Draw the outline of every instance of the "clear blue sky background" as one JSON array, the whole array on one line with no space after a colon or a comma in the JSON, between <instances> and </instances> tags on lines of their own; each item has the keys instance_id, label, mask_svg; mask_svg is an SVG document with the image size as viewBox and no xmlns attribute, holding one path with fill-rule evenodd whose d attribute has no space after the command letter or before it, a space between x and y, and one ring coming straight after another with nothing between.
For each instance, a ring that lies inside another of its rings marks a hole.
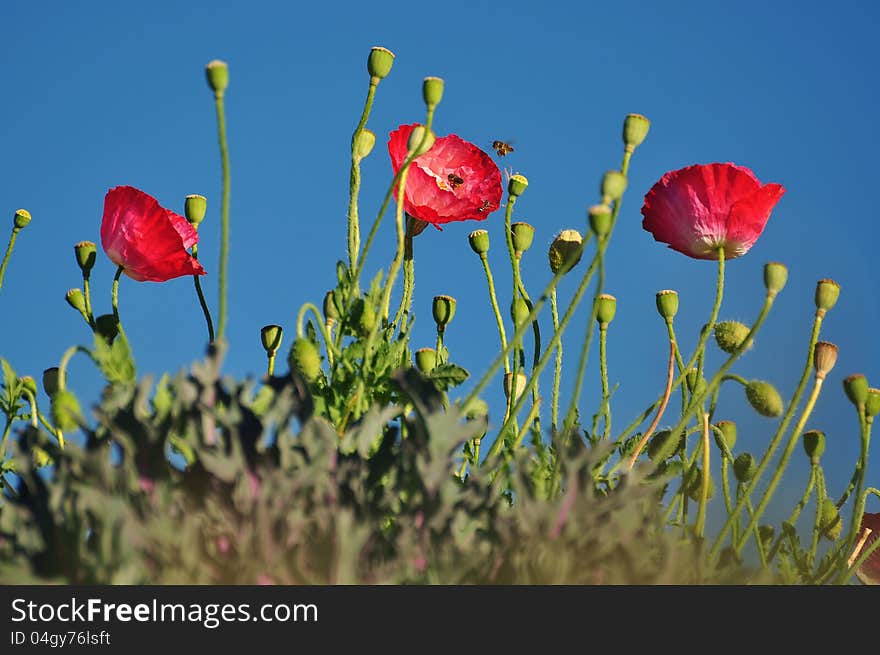
<instances>
[{"instance_id":1,"label":"clear blue sky background","mask_svg":"<svg viewBox=\"0 0 880 655\"><path fill-rule=\"evenodd\" d=\"M210 200L200 248L209 302L216 312L220 176L214 109L202 68L214 57L229 61L231 81L226 100L232 171L229 350L227 372L258 377L266 366L258 329L267 322L283 324L290 345L297 309L304 300L319 303L334 279L334 262L344 257L350 140L367 88L366 57L371 45L385 45L397 54L392 74L380 86L370 124L380 141L365 165L361 215L367 229L390 179L386 134L400 124L423 120L421 78L431 74L445 78L447 90L434 122L438 134L455 133L488 149L492 138L514 139L516 152L499 162L525 174L531 182L514 215L537 228L536 243L523 262L526 285L536 294L549 277L545 251L556 231L586 226L586 208L597 201L600 175L621 161L620 127L626 112L642 112L652 120L651 134L635 156L607 271L607 290L619 298L608 349L615 426L622 427L662 390L666 356L665 331L653 305L656 290L673 287L681 293L680 341L691 349L711 306L715 266L669 251L641 229L641 197L664 172L694 163L734 161L787 188L761 239L745 257L730 263L722 317L752 321L763 299L762 266L771 259L788 263L791 276L754 348L736 369L743 376L770 379L788 399L804 362L817 279L831 276L842 284L841 300L826 320L822 336L840 345L840 358L809 425L828 433L828 488L837 495L848 480L858 451L856 415L840 390L843 376L860 371L880 385L876 252L877 52L874 33L880 14L874 2L798 2L406 3L42 2L3 2L0 77L0 212L10 224L15 208L28 208L35 218L20 238L0 294L0 351L20 372L40 376L73 343L89 344L90 332L63 298L80 281L71 246L84 238L98 242L104 193L115 184L135 185L182 214L185 194L202 193ZM452 224L441 233L430 228L416 240L416 347L433 345L430 299L441 292L458 298L458 313L446 336L452 358L479 378L497 347L497 336L478 260L467 247L468 231L485 226L493 236L492 261L505 309L510 287L500 210L483 223ZM190 278L155 285L123 278L119 304L141 374L178 370L200 357L207 337ZM726 388L718 416L740 422L740 450L760 453L776 422L754 415L736 386ZM86 359L74 358L69 382L87 403L96 400L101 380ZM101 252L92 280L96 313L109 311L112 265ZM389 262L394 234L388 221L369 260L369 275ZM783 491L798 497L806 480L806 459L799 450ZM594 351L581 406L588 417L595 410L598 374ZM585 307L565 339L571 370L586 318ZM496 409L502 397L499 378L486 396ZM574 275L560 287L563 305L574 289ZM878 465L871 463L868 478L878 484ZM710 365L722 361L712 346Z\"/></svg>"}]
</instances>

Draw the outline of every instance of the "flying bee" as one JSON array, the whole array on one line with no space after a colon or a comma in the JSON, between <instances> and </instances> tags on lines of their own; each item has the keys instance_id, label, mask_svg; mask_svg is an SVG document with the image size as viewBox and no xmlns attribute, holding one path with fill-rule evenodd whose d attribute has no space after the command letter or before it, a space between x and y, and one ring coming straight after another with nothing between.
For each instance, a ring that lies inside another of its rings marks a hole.
<instances>
[{"instance_id":1,"label":"flying bee","mask_svg":"<svg viewBox=\"0 0 880 655\"><path fill-rule=\"evenodd\" d=\"M514 148L508 143L504 141L498 140L494 140L492 143L492 148L495 149L497 156L504 156L514 151Z\"/></svg>"},{"instance_id":2,"label":"flying bee","mask_svg":"<svg viewBox=\"0 0 880 655\"><path fill-rule=\"evenodd\" d=\"M478 213L482 213L485 211L489 209L490 204L488 200L485 200L482 205L482 206L477 209Z\"/></svg>"},{"instance_id":3,"label":"flying bee","mask_svg":"<svg viewBox=\"0 0 880 655\"><path fill-rule=\"evenodd\" d=\"M464 179L462 177L458 176L453 173L449 173L447 178L450 186L453 190L460 186L464 183Z\"/></svg>"}]
</instances>

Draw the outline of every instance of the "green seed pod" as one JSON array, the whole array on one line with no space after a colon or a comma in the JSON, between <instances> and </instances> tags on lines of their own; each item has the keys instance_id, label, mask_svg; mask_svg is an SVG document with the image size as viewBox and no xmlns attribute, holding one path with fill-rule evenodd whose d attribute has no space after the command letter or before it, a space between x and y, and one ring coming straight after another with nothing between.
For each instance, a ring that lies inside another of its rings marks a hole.
<instances>
[{"instance_id":1,"label":"green seed pod","mask_svg":"<svg viewBox=\"0 0 880 655\"><path fill-rule=\"evenodd\" d=\"M229 78L228 69L226 62L219 60L213 60L206 65L206 75L209 85L217 97L222 97L228 85Z\"/></svg>"},{"instance_id":2,"label":"green seed pod","mask_svg":"<svg viewBox=\"0 0 880 655\"><path fill-rule=\"evenodd\" d=\"M118 334L118 325L115 317L111 314L104 314L95 318L96 332L104 338L108 343L112 343Z\"/></svg>"},{"instance_id":3,"label":"green seed pod","mask_svg":"<svg viewBox=\"0 0 880 655\"><path fill-rule=\"evenodd\" d=\"M644 115L632 113L626 116L623 127L623 141L628 152L633 152L645 139L649 131L650 125L650 121Z\"/></svg>"},{"instance_id":4,"label":"green seed pod","mask_svg":"<svg viewBox=\"0 0 880 655\"><path fill-rule=\"evenodd\" d=\"M713 431L716 443L723 453L724 449L722 446L722 437L723 439L723 444L726 445L728 451L732 452L737 440L737 427L735 421L723 420L714 425L720 430L721 435Z\"/></svg>"},{"instance_id":5,"label":"green seed pod","mask_svg":"<svg viewBox=\"0 0 880 655\"><path fill-rule=\"evenodd\" d=\"M437 354L435 349L431 348L421 348L414 353L416 366L422 373L427 375L435 368L437 361Z\"/></svg>"},{"instance_id":6,"label":"green seed pod","mask_svg":"<svg viewBox=\"0 0 880 655\"><path fill-rule=\"evenodd\" d=\"M526 177L520 174L516 174L511 176L508 182L508 192L511 197L519 197L524 192L528 185L528 181Z\"/></svg>"},{"instance_id":7,"label":"green seed pod","mask_svg":"<svg viewBox=\"0 0 880 655\"><path fill-rule=\"evenodd\" d=\"M372 48L368 58L367 67L369 75L377 80L383 79L389 74L392 67L395 56L393 52L383 47L376 46Z\"/></svg>"},{"instance_id":8,"label":"green seed pod","mask_svg":"<svg viewBox=\"0 0 880 655\"><path fill-rule=\"evenodd\" d=\"M689 391L690 391L693 396L697 396L703 393L707 385L706 379L702 376L698 376L698 368L692 368L687 371L685 380Z\"/></svg>"},{"instance_id":9,"label":"green seed pod","mask_svg":"<svg viewBox=\"0 0 880 655\"><path fill-rule=\"evenodd\" d=\"M621 199L627 187L627 178L623 173L617 170L609 170L604 175L601 183L600 192L603 199L603 204L608 204L612 200L617 201Z\"/></svg>"},{"instance_id":10,"label":"green seed pod","mask_svg":"<svg viewBox=\"0 0 880 655\"><path fill-rule=\"evenodd\" d=\"M823 503L820 522L820 529L822 536L831 541L835 541L841 536L843 528L843 522L838 509L832 499L826 497Z\"/></svg>"},{"instance_id":11,"label":"green seed pod","mask_svg":"<svg viewBox=\"0 0 880 655\"><path fill-rule=\"evenodd\" d=\"M530 310L527 303L521 296L517 295L511 304L511 317L515 326L517 327L527 320L530 313Z\"/></svg>"},{"instance_id":12,"label":"green seed pod","mask_svg":"<svg viewBox=\"0 0 880 655\"><path fill-rule=\"evenodd\" d=\"M525 374L521 372L517 372L516 393L516 397L510 402L516 403L522 395L527 385L528 380ZM506 400L510 401L513 376L513 373L508 373L504 375L503 386Z\"/></svg>"},{"instance_id":13,"label":"green seed pod","mask_svg":"<svg viewBox=\"0 0 880 655\"><path fill-rule=\"evenodd\" d=\"M283 336L283 329L281 326L272 324L273 325L267 325L261 328L261 342L269 357L275 355L281 344Z\"/></svg>"},{"instance_id":14,"label":"green seed pod","mask_svg":"<svg viewBox=\"0 0 880 655\"><path fill-rule=\"evenodd\" d=\"M433 317L437 327L438 331L442 332L454 317L456 308L456 299L447 295L438 295L433 298L432 309Z\"/></svg>"},{"instance_id":15,"label":"green seed pod","mask_svg":"<svg viewBox=\"0 0 880 655\"><path fill-rule=\"evenodd\" d=\"M14 214L14 228L19 230L24 228L30 223L32 219L31 214L27 210L23 209L17 209Z\"/></svg>"},{"instance_id":16,"label":"green seed pod","mask_svg":"<svg viewBox=\"0 0 880 655\"><path fill-rule=\"evenodd\" d=\"M750 328L744 324L738 321L729 320L720 322L715 325L714 332L715 339L718 346L721 350L729 354L736 352L741 346L750 332Z\"/></svg>"},{"instance_id":17,"label":"green seed pod","mask_svg":"<svg viewBox=\"0 0 880 655\"><path fill-rule=\"evenodd\" d=\"M317 347L313 342L305 338L297 338L294 342L289 354L289 359L288 363L291 369L297 371L309 382L313 382L318 378L321 373L321 357Z\"/></svg>"},{"instance_id":18,"label":"green seed pod","mask_svg":"<svg viewBox=\"0 0 880 655\"><path fill-rule=\"evenodd\" d=\"M550 268L554 275L561 271L565 274L571 270L580 261L582 253L582 235L576 230L568 229L560 232L552 242L548 251L548 257Z\"/></svg>"},{"instance_id":19,"label":"green seed pod","mask_svg":"<svg viewBox=\"0 0 880 655\"><path fill-rule=\"evenodd\" d=\"M368 129L363 129L355 134L354 150L356 158L360 161L369 155L372 151L376 142L376 137L375 133Z\"/></svg>"},{"instance_id":20,"label":"green seed pod","mask_svg":"<svg viewBox=\"0 0 880 655\"><path fill-rule=\"evenodd\" d=\"M588 210L588 215L590 227L595 234L600 237L604 237L610 232L612 223L612 215L610 207L606 204L599 204L591 206Z\"/></svg>"},{"instance_id":21,"label":"green seed pod","mask_svg":"<svg viewBox=\"0 0 880 655\"><path fill-rule=\"evenodd\" d=\"M869 388L865 406L865 412L867 417L872 418L879 414L880 414L880 389L874 388Z\"/></svg>"},{"instance_id":22,"label":"green seed pod","mask_svg":"<svg viewBox=\"0 0 880 655\"><path fill-rule=\"evenodd\" d=\"M768 524L764 524L758 527L758 535L765 549L768 549L772 544L773 539L775 535L775 529L773 525Z\"/></svg>"},{"instance_id":23,"label":"green seed pod","mask_svg":"<svg viewBox=\"0 0 880 655\"><path fill-rule=\"evenodd\" d=\"M423 81L423 85L422 89L424 102L429 109L432 109L438 105L442 99L444 88L444 80L438 77L426 77Z\"/></svg>"},{"instance_id":24,"label":"green seed pod","mask_svg":"<svg viewBox=\"0 0 880 655\"><path fill-rule=\"evenodd\" d=\"M745 388L745 393L748 401L755 410L763 416L770 417L777 417L782 414L784 403L779 393L773 385L765 381L751 380Z\"/></svg>"},{"instance_id":25,"label":"green seed pod","mask_svg":"<svg viewBox=\"0 0 880 655\"><path fill-rule=\"evenodd\" d=\"M836 345L829 342L822 341L818 341L815 346L813 359L815 372L817 379L824 379L833 368L837 361L839 349Z\"/></svg>"},{"instance_id":26,"label":"green seed pod","mask_svg":"<svg viewBox=\"0 0 880 655\"><path fill-rule=\"evenodd\" d=\"M843 380L843 384L845 392L850 401L857 407L860 408L864 406L868 398L868 393L869 385L865 376L861 374L854 374L847 377Z\"/></svg>"},{"instance_id":27,"label":"green seed pod","mask_svg":"<svg viewBox=\"0 0 880 655\"><path fill-rule=\"evenodd\" d=\"M516 222L511 225L512 240L515 253L518 257L530 248L533 242L535 232L535 228L530 224L523 222Z\"/></svg>"},{"instance_id":28,"label":"green seed pod","mask_svg":"<svg viewBox=\"0 0 880 655\"><path fill-rule=\"evenodd\" d=\"M85 298L81 289L77 288L73 288L66 293L65 298L68 304L77 311L83 314L86 312Z\"/></svg>"},{"instance_id":29,"label":"green seed pod","mask_svg":"<svg viewBox=\"0 0 880 655\"><path fill-rule=\"evenodd\" d=\"M75 257L78 265L82 272L84 277L88 277L96 261L96 244L90 241L82 241L74 245Z\"/></svg>"},{"instance_id":30,"label":"green seed pod","mask_svg":"<svg viewBox=\"0 0 880 655\"><path fill-rule=\"evenodd\" d=\"M22 376L18 379L25 389L27 389L35 398L38 392L38 388L36 382L32 376Z\"/></svg>"},{"instance_id":31,"label":"green seed pod","mask_svg":"<svg viewBox=\"0 0 880 655\"><path fill-rule=\"evenodd\" d=\"M775 295L785 287L788 275L788 269L784 264L777 262L768 262L764 268L764 284L769 293Z\"/></svg>"},{"instance_id":32,"label":"green seed pod","mask_svg":"<svg viewBox=\"0 0 880 655\"><path fill-rule=\"evenodd\" d=\"M470 233L468 239L470 246L475 253L479 255L487 253L489 249L489 244L490 244L488 231L484 229L479 229Z\"/></svg>"},{"instance_id":33,"label":"green seed pod","mask_svg":"<svg viewBox=\"0 0 880 655\"><path fill-rule=\"evenodd\" d=\"M372 331L376 324L376 315L375 310L371 304L361 298L354 302L352 310L352 315L357 332L362 336L366 336Z\"/></svg>"},{"instance_id":34,"label":"green seed pod","mask_svg":"<svg viewBox=\"0 0 880 655\"><path fill-rule=\"evenodd\" d=\"M53 424L59 429L65 432L70 432L78 428L81 421L83 421L79 404L74 394L66 390L57 390L51 397L51 405L50 412Z\"/></svg>"},{"instance_id":35,"label":"green seed pod","mask_svg":"<svg viewBox=\"0 0 880 655\"><path fill-rule=\"evenodd\" d=\"M613 295L607 294L600 294L597 298L597 303L596 307L597 315L597 320L601 327L606 327L613 320L616 313L616 299Z\"/></svg>"},{"instance_id":36,"label":"green seed pod","mask_svg":"<svg viewBox=\"0 0 880 655\"><path fill-rule=\"evenodd\" d=\"M703 470L696 466L691 473L687 488L687 493L690 498L695 501L699 501L702 493L702 486ZM710 474L708 481L708 488L707 499L711 499L714 495L715 492L713 479Z\"/></svg>"},{"instance_id":37,"label":"green seed pod","mask_svg":"<svg viewBox=\"0 0 880 655\"><path fill-rule=\"evenodd\" d=\"M649 440L646 450L650 460L658 464L672 457L677 451L681 442L681 433L676 438L671 431L667 429L655 433Z\"/></svg>"},{"instance_id":38,"label":"green seed pod","mask_svg":"<svg viewBox=\"0 0 880 655\"><path fill-rule=\"evenodd\" d=\"M823 314L833 308L839 298L840 290L840 285L835 281L831 279L823 279L818 281L815 293L815 303L817 310Z\"/></svg>"},{"instance_id":39,"label":"green seed pod","mask_svg":"<svg viewBox=\"0 0 880 655\"><path fill-rule=\"evenodd\" d=\"M43 371L42 378L42 382L43 388L46 394L51 397L52 396L59 391L60 387L59 382L59 367L52 367Z\"/></svg>"},{"instance_id":40,"label":"green seed pod","mask_svg":"<svg viewBox=\"0 0 880 655\"><path fill-rule=\"evenodd\" d=\"M669 320L673 319L677 313L679 308L679 297L677 292L673 290L662 290L656 293L656 304L658 312L664 319Z\"/></svg>"},{"instance_id":41,"label":"green seed pod","mask_svg":"<svg viewBox=\"0 0 880 655\"><path fill-rule=\"evenodd\" d=\"M204 219L206 215L207 205L207 200L205 196L196 194L186 195L184 204L185 218L193 227L197 228Z\"/></svg>"},{"instance_id":42,"label":"green seed pod","mask_svg":"<svg viewBox=\"0 0 880 655\"><path fill-rule=\"evenodd\" d=\"M435 136L433 132L422 125L416 125L413 129L410 134L407 144L408 151L407 156L414 155L417 157L427 153L431 148L435 141Z\"/></svg>"},{"instance_id":43,"label":"green seed pod","mask_svg":"<svg viewBox=\"0 0 880 655\"><path fill-rule=\"evenodd\" d=\"M824 433L818 430L811 430L806 432L802 435L804 448L808 457L810 458L812 464L818 464L820 459L824 452L826 442Z\"/></svg>"},{"instance_id":44,"label":"green seed pod","mask_svg":"<svg viewBox=\"0 0 880 655\"><path fill-rule=\"evenodd\" d=\"M751 454L746 452L741 454L734 459L733 467L735 476L738 482L743 483L749 482L754 476L756 472L756 464L754 458Z\"/></svg>"}]
</instances>

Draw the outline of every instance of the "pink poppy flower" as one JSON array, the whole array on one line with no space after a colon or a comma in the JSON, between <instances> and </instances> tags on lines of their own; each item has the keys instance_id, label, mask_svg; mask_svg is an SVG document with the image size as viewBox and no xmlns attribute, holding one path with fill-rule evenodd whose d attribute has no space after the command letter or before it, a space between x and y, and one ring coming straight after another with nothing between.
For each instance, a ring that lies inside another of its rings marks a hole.
<instances>
[{"instance_id":1,"label":"pink poppy flower","mask_svg":"<svg viewBox=\"0 0 880 655\"><path fill-rule=\"evenodd\" d=\"M499 208L502 193L501 172L490 156L473 144L453 134L437 138L429 151L413 160L409 169L404 196L404 208L406 213L421 221L435 225L456 221L473 220L482 220ZM401 126L390 134L388 145L394 174L400 169L406 159L408 139L416 124Z\"/></svg>"},{"instance_id":2,"label":"pink poppy flower","mask_svg":"<svg viewBox=\"0 0 880 655\"><path fill-rule=\"evenodd\" d=\"M714 163L705 165L695 165L666 173L646 194L641 212L644 217L642 227L652 233L656 241L667 243L670 248L697 259L718 259L718 249L723 247L726 260L744 255L757 240L764 228L774 207L786 190L779 184L762 184L750 169L729 163Z\"/></svg>"},{"instance_id":3,"label":"pink poppy flower","mask_svg":"<svg viewBox=\"0 0 880 655\"><path fill-rule=\"evenodd\" d=\"M205 271L199 262L186 251L198 242L198 232L184 217L160 206L157 200L142 191L130 186L120 186L112 189L106 194L101 229L101 243L108 257L130 277L138 281L153 281L160 282L184 275L204 275Z\"/></svg>"},{"instance_id":4,"label":"pink poppy flower","mask_svg":"<svg viewBox=\"0 0 880 655\"><path fill-rule=\"evenodd\" d=\"M853 557L853 562L864 549L869 548L880 536L880 513L864 513L861 523L861 528L858 535L857 547ZM877 548L859 568L856 572L857 577L866 585L880 585L880 548ZM865 533L869 530L871 531L865 539Z\"/></svg>"}]
</instances>

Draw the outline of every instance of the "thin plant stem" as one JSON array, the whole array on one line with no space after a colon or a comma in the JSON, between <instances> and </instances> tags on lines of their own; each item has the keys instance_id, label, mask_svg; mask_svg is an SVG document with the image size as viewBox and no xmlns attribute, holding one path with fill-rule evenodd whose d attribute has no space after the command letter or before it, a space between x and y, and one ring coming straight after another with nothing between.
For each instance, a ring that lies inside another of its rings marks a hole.
<instances>
[{"instance_id":1,"label":"thin plant stem","mask_svg":"<svg viewBox=\"0 0 880 655\"><path fill-rule=\"evenodd\" d=\"M705 529L706 511L708 496L710 477L709 414L705 411L702 418L703 420L702 439L703 455L700 497L696 522L695 532L697 536L702 538Z\"/></svg>"},{"instance_id":2,"label":"thin plant stem","mask_svg":"<svg viewBox=\"0 0 880 655\"><path fill-rule=\"evenodd\" d=\"M558 426L558 405L562 363L563 359L562 343L561 340L556 349L552 390L551 411L551 432L556 433ZM559 321L557 297L557 291L554 287L550 295L551 313L554 332L559 328Z\"/></svg>"},{"instance_id":3,"label":"thin plant stem","mask_svg":"<svg viewBox=\"0 0 880 655\"><path fill-rule=\"evenodd\" d=\"M504 369L505 374L510 373L510 362L506 352L508 348L503 319L498 304L494 282L489 263L486 253L480 253L480 259L486 276L491 304L496 321L499 333L501 345L501 350L505 353L503 361ZM552 292L554 295L550 297L555 297L555 287Z\"/></svg>"},{"instance_id":4,"label":"thin plant stem","mask_svg":"<svg viewBox=\"0 0 880 655\"><path fill-rule=\"evenodd\" d=\"M2 288L3 279L18 235L20 228L16 226L12 230L10 238L5 255L0 266L0 288Z\"/></svg>"},{"instance_id":5,"label":"thin plant stem","mask_svg":"<svg viewBox=\"0 0 880 655\"><path fill-rule=\"evenodd\" d=\"M811 473L816 481L816 508L810 548L808 555L808 562L811 569L813 569L821 531L822 524L823 508L826 496L826 489L823 470L817 462L811 465Z\"/></svg>"},{"instance_id":6,"label":"thin plant stem","mask_svg":"<svg viewBox=\"0 0 880 655\"><path fill-rule=\"evenodd\" d=\"M92 309L90 287L90 274L83 274L83 287L85 306L86 319L90 327L94 330L96 326Z\"/></svg>"},{"instance_id":7,"label":"thin plant stem","mask_svg":"<svg viewBox=\"0 0 880 655\"><path fill-rule=\"evenodd\" d=\"M297 338L302 338L304 335L304 322L306 313L310 311L314 315L318 329L322 336L328 356L328 363L332 366L335 357L339 355L337 350L321 314L317 307L312 303L304 303L298 312L296 326Z\"/></svg>"},{"instance_id":8,"label":"thin plant stem","mask_svg":"<svg viewBox=\"0 0 880 655\"><path fill-rule=\"evenodd\" d=\"M811 467L807 485L803 493L801 498L785 522L793 526L796 522L807 503L808 503L816 483L816 467ZM771 562L774 558L786 536L784 532L777 537L767 556L767 561ZM734 542L738 539L733 536Z\"/></svg>"},{"instance_id":9,"label":"thin plant stem","mask_svg":"<svg viewBox=\"0 0 880 655\"><path fill-rule=\"evenodd\" d=\"M223 93L215 93L215 106L217 118L219 146L220 147L222 178L221 207L221 233L220 258L218 278L219 282L219 289L218 324L217 335L220 339L224 337L227 318L227 273L230 229L229 222L230 194L230 172Z\"/></svg>"},{"instance_id":10,"label":"thin plant stem","mask_svg":"<svg viewBox=\"0 0 880 655\"><path fill-rule=\"evenodd\" d=\"M118 299L119 281L124 270L124 266L119 266L113 279L111 294L111 300L113 315L120 335L127 341L127 338L120 320L118 308Z\"/></svg>"},{"instance_id":11,"label":"thin plant stem","mask_svg":"<svg viewBox=\"0 0 880 655\"><path fill-rule=\"evenodd\" d=\"M373 105L375 93L379 82L379 78L371 77L367 95L361 117L352 137L351 148L350 193L348 215L348 245L349 265L350 269L354 269L356 265L360 246L360 238L358 208L358 199L361 181L360 163L362 159L359 155L357 146L360 135L364 129Z\"/></svg>"},{"instance_id":12,"label":"thin plant stem","mask_svg":"<svg viewBox=\"0 0 880 655\"><path fill-rule=\"evenodd\" d=\"M209 339L209 343L213 343L215 339L212 319L201 287L199 275L193 275L195 289L206 321ZM198 248L197 244L192 247L192 254L195 259L198 259Z\"/></svg>"},{"instance_id":13,"label":"thin plant stem","mask_svg":"<svg viewBox=\"0 0 880 655\"><path fill-rule=\"evenodd\" d=\"M850 552L855 545L863 516L866 502L867 494L863 492L865 484L865 472L867 467L869 446L873 419L865 415L864 406L858 406L860 421L860 437L861 449L858 466L859 473L856 487L857 493L850 522L850 528L845 543L844 552ZM850 571L846 569L836 580L838 584L843 584L848 578Z\"/></svg>"},{"instance_id":14,"label":"thin plant stem","mask_svg":"<svg viewBox=\"0 0 880 655\"><path fill-rule=\"evenodd\" d=\"M607 360L607 324L600 325L599 338L599 357L602 399L601 404L601 412L604 417L603 430L603 439L608 439L610 435L611 421Z\"/></svg>"},{"instance_id":15,"label":"thin plant stem","mask_svg":"<svg viewBox=\"0 0 880 655\"><path fill-rule=\"evenodd\" d=\"M657 412L653 421L640 440L628 461L628 469L632 469L639 455L644 448L664 413L672 392L675 361L675 354L677 350L675 340L670 337L670 352L668 362L666 387Z\"/></svg>"}]
</instances>

